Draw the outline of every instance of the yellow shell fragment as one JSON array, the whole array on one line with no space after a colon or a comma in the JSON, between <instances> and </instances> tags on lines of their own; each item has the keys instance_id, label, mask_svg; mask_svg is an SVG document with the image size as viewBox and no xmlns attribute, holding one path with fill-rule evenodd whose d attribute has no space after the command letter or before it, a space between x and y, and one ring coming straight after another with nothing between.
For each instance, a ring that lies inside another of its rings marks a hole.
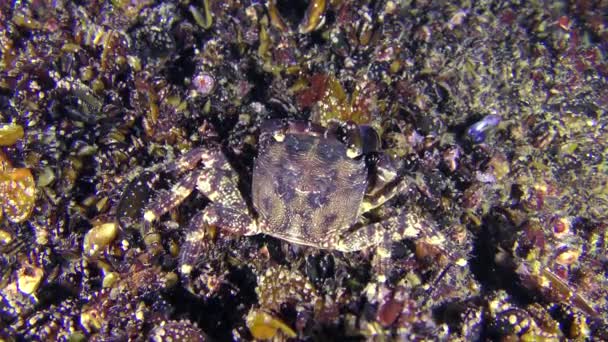
<instances>
[{"instance_id":1,"label":"yellow shell fragment","mask_svg":"<svg viewBox=\"0 0 608 342\"><path fill-rule=\"evenodd\" d=\"M115 239L118 233L118 228L115 222L111 222L109 223L104 223L93 227L85 236L83 244L83 252L86 256L91 257L95 256Z\"/></svg>"},{"instance_id":2,"label":"yellow shell fragment","mask_svg":"<svg viewBox=\"0 0 608 342\"><path fill-rule=\"evenodd\" d=\"M80 322L81 326L85 328L86 331L90 333L98 331L101 327L102 322L102 318L97 310L93 308L87 308L80 314Z\"/></svg>"},{"instance_id":3,"label":"yellow shell fragment","mask_svg":"<svg viewBox=\"0 0 608 342\"><path fill-rule=\"evenodd\" d=\"M0 146L10 146L16 143L18 140L23 138L24 134L24 130L22 126L17 124L2 124L0 127Z\"/></svg>"},{"instance_id":4,"label":"yellow shell fragment","mask_svg":"<svg viewBox=\"0 0 608 342\"><path fill-rule=\"evenodd\" d=\"M8 245L13 239L12 235L8 232L4 230L0 229L0 246ZM1 216L0 214L0 218L1 220ZM1 210L0 212L1 214Z\"/></svg>"},{"instance_id":5,"label":"yellow shell fragment","mask_svg":"<svg viewBox=\"0 0 608 342\"><path fill-rule=\"evenodd\" d=\"M313 0L309 2L309 5L304 17L298 28L300 34L306 34L311 32L317 30L322 27L325 21L325 12L327 5L327 0Z\"/></svg>"},{"instance_id":6,"label":"yellow shell fragment","mask_svg":"<svg viewBox=\"0 0 608 342\"><path fill-rule=\"evenodd\" d=\"M564 251L563 251L556 256L555 261L557 263L563 266L568 266L576 262L580 256L580 252L576 250L569 249Z\"/></svg>"},{"instance_id":7,"label":"yellow shell fragment","mask_svg":"<svg viewBox=\"0 0 608 342\"><path fill-rule=\"evenodd\" d=\"M29 265L26 265L18 270L17 279L17 288L23 293L29 295L34 293L38 288L41 282L44 275L44 272L42 268L37 267Z\"/></svg>"},{"instance_id":8,"label":"yellow shell fragment","mask_svg":"<svg viewBox=\"0 0 608 342\"><path fill-rule=\"evenodd\" d=\"M247 314L246 323L251 333L255 339L270 339L276 336L278 330L290 338L294 338L298 335L291 328L279 319L274 317L271 315L262 311L256 310L252 310Z\"/></svg>"},{"instance_id":9,"label":"yellow shell fragment","mask_svg":"<svg viewBox=\"0 0 608 342\"><path fill-rule=\"evenodd\" d=\"M16 223L24 222L30 215L34 207L36 195L36 187L34 178L30 170L26 168L15 168L0 173L0 190L1 206L8 219Z\"/></svg>"},{"instance_id":10,"label":"yellow shell fragment","mask_svg":"<svg viewBox=\"0 0 608 342\"><path fill-rule=\"evenodd\" d=\"M107 272L109 273L105 274L102 282L102 287L105 288L111 288L116 282L119 278L118 274L115 272Z\"/></svg>"}]
</instances>

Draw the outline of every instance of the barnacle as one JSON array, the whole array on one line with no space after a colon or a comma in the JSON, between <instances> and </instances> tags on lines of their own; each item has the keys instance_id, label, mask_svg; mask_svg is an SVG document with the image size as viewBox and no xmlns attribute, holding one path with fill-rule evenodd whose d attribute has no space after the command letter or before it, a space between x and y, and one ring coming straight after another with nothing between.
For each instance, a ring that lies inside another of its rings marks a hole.
<instances>
[{"instance_id":1,"label":"barnacle","mask_svg":"<svg viewBox=\"0 0 608 342\"><path fill-rule=\"evenodd\" d=\"M116 280L112 286L92 293L88 295L79 317L81 325L88 334L97 334L98 339L114 335L141 335L146 323L150 323L148 319L164 313L155 311L164 308L163 297L159 295L160 291L176 285L177 277L173 272L164 272L158 267L145 267L141 265L131 265L130 269L119 275L120 279ZM145 298L151 298L155 301L160 301L158 307L147 302Z\"/></svg>"},{"instance_id":2,"label":"barnacle","mask_svg":"<svg viewBox=\"0 0 608 342\"><path fill-rule=\"evenodd\" d=\"M276 266L267 270L264 274L259 277L259 283L256 292L258 296L260 306L267 310L279 311L281 304L288 303L306 303L312 306L317 299L316 292L309 281L304 277L295 272L289 270L284 267Z\"/></svg>"},{"instance_id":3,"label":"barnacle","mask_svg":"<svg viewBox=\"0 0 608 342\"><path fill-rule=\"evenodd\" d=\"M274 337L280 331L287 336L292 338L298 336L292 328L291 328L279 318L274 315L281 311L281 305L288 304L300 306L303 304L310 309L314 308L318 303L318 297L314 289L308 279L282 266L275 266L270 268L258 278L258 284L256 291L258 298L259 309L251 309L247 315L246 322L252 335L258 339L269 339Z\"/></svg>"},{"instance_id":4,"label":"barnacle","mask_svg":"<svg viewBox=\"0 0 608 342\"><path fill-rule=\"evenodd\" d=\"M154 342L167 341L177 341L202 342L209 340L202 331L191 322L187 320L182 320L178 321L163 321L156 325L149 333L149 340Z\"/></svg>"},{"instance_id":5,"label":"barnacle","mask_svg":"<svg viewBox=\"0 0 608 342\"><path fill-rule=\"evenodd\" d=\"M2 288L0 288L0 301L3 305L0 308L0 313L3 319L8 319L8 321L21 317L25 317L34 311L35 306L38 302L37 292L44 277L44 270L37 265L28 262L24 262L19 265L17 270L12 273L12 276L2 278Z\"/></svg>"},{"instance_id":6,"label":"barnacle","mask_svg":"<svg viewBox=\"0 0 608 342\"><path fill-rule=\"evenodd\" d=\"M27 340L62 340L81 341L87 339L79 326L77 313L80 307L80 301L72 299L67 299L56 305L51 305L50 307L39 310L32 315L17 329L23 336Z\"/></svg>"},{"instance_id":7,"label":"barnacle","mask_svg":"<svg viewBox=\"0 0 608 342\"><path fill-rule=\"evenodd\" d=\"M490 331L491 336L503 338L518 338L522 340L541 340L558 341L563 339L564 335L560 328L558 323L545 308L537 304L533 304L523 308L515 307L506 301L507 296L505 292L500 292L492 294L488 301L488 312L491 320Z\"/></svg>"}]
</instances>

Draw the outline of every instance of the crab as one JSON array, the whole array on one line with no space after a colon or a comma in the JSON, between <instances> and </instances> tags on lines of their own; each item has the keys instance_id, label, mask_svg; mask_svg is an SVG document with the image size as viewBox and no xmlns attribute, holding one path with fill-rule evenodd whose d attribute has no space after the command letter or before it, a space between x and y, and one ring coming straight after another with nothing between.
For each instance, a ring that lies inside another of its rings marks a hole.
<instances>
[{"instance_id":1,"label":"crab","mask_svg":"<svg viewBox=\"0 0 608 342\"><path fill-rule=\"evenodd\" d=\"M187 231L183 248L181 272L188 273L195 259L192 255L207 226L215 226L238 235L253 235L261 233L296 244L344 252L354 252L389 241L424 237L433 244L441 245L445 239L434 227L431 221L415 213L404 211L374 223L365 223L361 218L363 214L382 205L396 194L404 190L408 183L403 177L399 177L393 168L384 167L391 164L378 150L381 141L374 129L369 126L351 123L341 124L335 123L326 128L310 122L272 119L264 122L260 130L258 154L254 162L252 181L252 210L238 190L238 176L219 148L196 148L172 163L170 169L184 176L167 192L156 197L144 212L144 221L150 224L162 215L177 206L196 189L212 202L192 218Z\"/></svg>"}]
</instances>

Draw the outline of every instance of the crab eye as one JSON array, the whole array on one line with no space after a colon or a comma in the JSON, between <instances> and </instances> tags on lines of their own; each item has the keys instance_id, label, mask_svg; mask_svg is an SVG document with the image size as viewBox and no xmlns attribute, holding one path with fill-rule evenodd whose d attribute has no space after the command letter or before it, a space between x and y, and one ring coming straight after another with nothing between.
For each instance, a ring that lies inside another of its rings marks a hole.
<instances>
[{"instance_id":1,"label":"crab eye","mask_svg":"<svg viewBox=\"0 0 608 342\"><path fill-rule=\"evenodd\" d=\"M354 159L362 155L362 149L360 145L352 144L350 144L347 148L346 154L348 158Z\"/></svg>"},{"instance_id":2,"label":"crab eye","mask_svg":"<svg viewBox=\"0 0 608 342\"><path fill-rule=\"evenodd\" d=\"M362 152L362 144L361 135L358 126L352 122L348 122L341 125L337 133L338 137L341 141L347 145L346 156L353 159L361 156Z\"/></svg>"},{"instance_id":3,"label":"crab eye","mask_svg":"<svg viewBox=\"0 0 608 342\"><path fill-rule=\"evenodd\" d=\"M347 143L348 137L347 132L344 127L345 126L338 126L340 127L336 127L334 131L331 133L335 134L336 139L345 144Z\"/></svg>"},{"instance_id":4,"label":"crab eye","mask_svg":"<svg viewBox=\"0 0 608 342\"><path fill-rule=\"evenodd\" d=\"M275 141L280 142L284 141L285 137L285 133L282 131L277 131L273 133L273 137Z\"/></svg>"}]
</instances>

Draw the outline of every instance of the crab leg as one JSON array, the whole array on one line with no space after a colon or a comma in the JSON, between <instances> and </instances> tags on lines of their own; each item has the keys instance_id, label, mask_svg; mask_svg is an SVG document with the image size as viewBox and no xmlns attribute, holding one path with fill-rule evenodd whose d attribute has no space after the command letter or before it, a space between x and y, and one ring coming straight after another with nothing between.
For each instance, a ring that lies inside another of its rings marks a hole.
<instances>
[{"instance_id":1,"label":"crab leg","mask_svg":"<svg viewBox=\"0 0 608 342\"><path fill-rule=\"evenodd\" d=\"M381 155L376 157L372 174L373 175L370 179L371 188L367 190L366 194L361 204L359 212L364 213L374 209L380 206L398 194L406 192L412 181L410 177L401 174L399 168L392 159L387 155Z\"/></svg>"},{"instance_id":2,"label":"crab leg","mask_svg":"<svg viewBox=\"0 0 608 342\"><path fill-rule=\"evenodd\" d=\"M184 154L166 165L166 170L177 174L181 174L188 171L195 169L201 161L208 167L212 165L213 161L217 159L217 155L219 152L202 147L198 147Z\"/></svg>"},{"instance_id":3,"label":"crab leg","mask_svg":"<svg viewBox=\"0 0 608 342\"><path fill-rule=\"evenodd\" d=\"M360 250L380 244L410 238L417 238L421 236L430 237L438 243L445 239L437 234L435 229L429 223L429 221L414 213L402 213L402 214L388 218L379 222L364 226L351 232L344 236L337 242L336 249L345 252L352 252Z\"/></svg>"},{"instance_id":4,"label":"crab leg","mask_svg":"<svg viewBox=\"0 0 608 342\"><path fill-rule=\"evenodd\" d=\"M142 233L146 246L155 253L159 252L162 248L159 234L155 228L153 222L167 212L176 207L187 198L194 189L196 185L196 181L200 173L192 173L185 176L168 191L167 190L160 192L144 211L144 220L142 229Z\"/></svg>"},{"instance_id":5,"label":"crab leg","mask_svg":"<svg viewBox=\"0 0 608 342\"><path fill-rule=\"evenodd\" d=\"M217 151L205 151L201 149L196 149L179 158L175 162L168 166L168 170L180 173L185 172L197 166L201 160L204 165L203 169L189 172L169 190L157 196L144 212L144 218L146 222L152 222L167 212L181 204L192 192L195 188L212 201L234 209L238 211L247 212L247 206L238 189L236 181L237 176L221 152Z\"/></svg>"},{"instance_id":6,"label":"crab leg","mask_svg":"<svg viewBox=\"0 0 608 342\"><path fill-rule=\"evenodd\" d=\"M418 214L409 212L396 215L379 222L364 226L342 237L336 244L338 250L345 252L352 252L381 244L410 238L411 239L423 240L427 243L435 246L448 256L451 260L455 260L455 264L460 265L466 264L466 256L462 256L454 255L453 251L457 250L456 248L448 250L442 246L451 244L440 231L433 225L431 221Z\"/></svg>"},{"instance_id":7,"label":"crab leg","mask_svg":"<svg viewBox=\"0 0 608 342\"><path fill-rule=\"evenodd\" d=\"M202 172L198 171L186 175L179 181L168 191L163 192L157 196L144 212L144 220L147 222L152 222L161 216L177 206L189 196L196 186L198 178L202 176Z\"/></svg>"},{"instance_id":8,"label":"crab leg","mask_svg":"<svg viewBox=\"0 0 608 342\"><path fill-rule=\"evenodd\" d=\"M196 214L191 220L181 248L179 257L180 271L183 274L189 274L204 251L204 238L208 231L207 227L212 226L216 226L233 234L240 235L252 235L258 233L256 222L245 213L240 212L227 208L220 204L210 203L204 210Z\"/></svg>"},{"instance_id":9,"label":"crab leg","mask_svg":"<svg viewBox=\"0 0 608 342\"><path fill-rule=\"evenodd\" d=\"M211 201L224 207L233 209L235 211L247 214L248 212L248 207L239 190L237 184L237 174L231 169L217 169L213 168L211 169L205 170L205 173L199 176L196 183L197 190L207 197Z\"/></svg>"},{"instance_id":10,"label":"crab leg","mask_svg":"<svg viewBox=\"0 0 608 342\"><path fill-rule=\"evenodd\" d=\"M201 243L207 233L205 221L205 212L206 209L198 213L191 219L187 232L184 237L184 241L179 252L179 269L181 273L186 275L190 273L202 253L204 253L204 244Z\"/></svg>"},{"instance_id":11,"label":"crab leg","mask_svg":"<svg viewBox=\"0 0 608 342\"><path fill-rule=\"evenodd\" d=\"M176 207L194 190L199 179L203 175L201 171L197 171L187 174L168 191L164 192L157 196L144 212L144 218L147 223L152 222L167 212ZM213 161L217 159L218 152L213 151L209 151L201 147L202 148L196 148L183 155L165 166L166 171L181 174L196 168L201 161L207 166L213 166Z\"/></svg>"},{"instance_id":12,"label":"crab leg","mask_svg":"<svg viewBox=\"0 0 608 342\"><path fill-rule=\"evenodd\" d=\"M194 216L191 220L185 236L184 243L180 251L180 272L183 274L189 274L196 262L204 251L203 245L204 237L207 231L207 227L212 226L218 227L235 235L253 235L259 233L256 222L248 215L245 203L236 187L225 174L225 172L219 171L214 171L212 177L207 173L199 175L196 188L210 199L216 201L209 204L205 209ZM218 186L214 181L225 186ZM217 187L217 191L211 190Z\"/></svg>"},{"instance_id":13,"label":"crab leg","mask_svg":"<svg viewBox=\"0 0 608 342\"><path fill-rule=\"evenodd\" d=\"M231 209L222 205L213 203L206 207L203 214L202 220L205 224L220 227L235 235L254 235L259 233L256 222L245 213Z\"/></svg>"},{"instance_id":14,"label":"crab leg","mask_svg":"<svg viewBox=\"0 0 608 342\"><path fill-rule=\"evenodd\" d=\"M220 151L206 151L202 149L197 149L184 155L168 166L168 170L178 174L187 173L168 191L162 192L148 207L144 214L145 225L150 226L152 222L181 203L196 189L212 202L192 218L186 231L184 243L180 251L180 271L184 274L188 274L205 248L203 242L208 226L216 226L238 235L250 235L258 233L257 224L249 215L247 204L241 195L237 185L237 175L224 156ZM147 238L153 243L158 242L157 233ZM191 171L202 161L203 165L201 170ZM149 231L154 232L150 227Z\"/></svg>"}]
</instances>

